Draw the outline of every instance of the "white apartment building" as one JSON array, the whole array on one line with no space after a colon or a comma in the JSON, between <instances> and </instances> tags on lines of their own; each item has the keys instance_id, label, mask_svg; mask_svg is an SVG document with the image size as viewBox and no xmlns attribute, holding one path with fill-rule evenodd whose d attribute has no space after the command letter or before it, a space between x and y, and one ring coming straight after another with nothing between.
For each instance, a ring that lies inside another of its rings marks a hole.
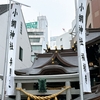
<instances>
[{"instance_id":1,"label":"white apartment building","mask_svg":"<svg viewBox=\"0 0 100 100\"><path fill-rule=\"evenodd\" d=\"M31 58L31 48L29 40L27 33L26 27L23 16L21 9L20 7L20 11L17 13L20 15L20 19L18 20L20 24L21 25L15 27L19 27L20 30L18 31L16 43L17 43L16 48L15 65L15 69L21 69L29 67L32 65ZM9 8L7 4L3 4L5 5L0 5L0 74L3 74L4 65L5 61L5 58L6 44L7 28L8 26L7 27L8 19L8 8ZM0 83L0 94L1 92L1 86L2 88L1 84L1 80Z\"/></svg>"},{"instance_id":2,"label":"white apartment building","mask_svg":"<svg viewBox=\"0 0 100 100\"><path fill-rule=\"evenodd\" d=\"M72 45L72 38L75 37L76 33L75 32L75 25L76 23L74 19L72 22L72 29L71 29L67 32L66 32L63 34L59 36L50 37L50 47L51 49L55 49L56 46L58 48L56 49L61 49L63 46L63 49L70 49Z\"/></svg>"},{"instance_id":3,"label":"white apartment building","mask_svg":"<svg viewBox=\"0 0 100 100\"><path fill-rule=\"evenodd\" d=\"M31 46L31 52L32 50L31 55L32 62L34 62L35 54L36 53L44 53L45 52L44 49L46 49L46 44L48 44L48 24L47 20L45 16L38 16L37 19L37 21L35 22L26 23L26 25L28 33Z\"/></svg>"},{"instance_id":4,"label":"white apartment building","mask_svg":"<svg viewBox=\"0 0 100 100\"><path fill-rule=\"evenodd\" d=\"M56 45L57 46L56 42L57 36L53 36L55 37L50 37L50 47L51 49L55 49Z\"/></svg>"},{"instance_id":5,"label":"white apartment building","mask_svg":"<svg viewBox=\"0 0 100 100\"><path fill-rule=\"evenodd\" d=\"M71 37L70 32L67 32L61 35L56 38L56 44L58 49L62 49L60 48L63 47L63 49L70 49L71 47L71 42L70 44Z\"/></svg>"},{"instance_id":6,"label":"white apartment building","mask_svg":"<svg viewBox=\"0 0 100 100\"><path fill-rule=\"evenodd\" d=\"M71 38L71 36L70 31L68 32L63 34L59 36L50 37L50 47L51 49L55 49L56 46L58 48L56 49L61 49L63 46L63 49L70 49L71 47L71 42L70 44Z\"/></svg>"}]
</instances>

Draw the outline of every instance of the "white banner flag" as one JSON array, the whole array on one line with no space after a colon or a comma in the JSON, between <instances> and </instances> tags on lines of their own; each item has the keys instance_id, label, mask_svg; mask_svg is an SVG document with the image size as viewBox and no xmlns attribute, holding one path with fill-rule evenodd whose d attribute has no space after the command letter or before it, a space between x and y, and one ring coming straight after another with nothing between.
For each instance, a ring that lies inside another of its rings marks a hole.
<instances>
[{"instance_id":1,"label":"white banner flag","mask_svg":"<svg viewBox=\"0 0 100 100\"><path fill-rule=\"evenodd\" d=\"M8 60L7 71L6 86L6 95L13 95L15 90L14 76L15 74L14 73L15 67L16 53L17 40L17 36L19 32L18 29L19 31L19 23L20 25L19 21L20 17L19 16L20 5L15 3L15 4L10 5L12 6L11 9L10 14L11 12L10 25L7 27L10 27L9 32L9 41L8 56Z\"/></svg>"},{"instance_id":2,"label":"white banner flag","mask_svg":"<svg viewBox=\"0 0 100 100\"><path fill-rule=\"evenodd\" d=\"M86 52L86 48L85 45L86 47L85 41L85 37L86 33L85 35L85 29L86 15L86 1L88 0L79 0L79 3L78 8L79 6L78 11L78 30L79 40L79 44L78 49L79 47L80 57L81 59L80 60L81 66L78 67L81 67L82 73L82 81L83 85L82 83L83 87L83 92L91 92L90 78L90 74L87 60Z\"/></svg>"}]
</instances>

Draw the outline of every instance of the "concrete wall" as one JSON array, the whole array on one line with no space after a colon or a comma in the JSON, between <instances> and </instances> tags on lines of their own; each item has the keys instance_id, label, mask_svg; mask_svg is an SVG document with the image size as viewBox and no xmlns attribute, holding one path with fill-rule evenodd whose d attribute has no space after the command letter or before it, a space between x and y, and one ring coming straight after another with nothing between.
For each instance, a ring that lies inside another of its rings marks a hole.
<instances>
[{"instance_id":1,"label":"concrete wall","mask_svg":"<svg viewBox=\"0 0 100 100\"><path fill-rule=\"evenodd\" d=\"M0 59L0 74L3 74L4 65L5 57L6 45L6 41L7 27L7 19L8 13L7 12L4 14L0 15L0 56L1 54ZM0 93L1 95L2 85L2 81L0 78Z\"/></svg>"},{"instance_id":2,"label":"concrete wall","mask_svg":"<svg viewBox=\"0 0 100 100\"><path fill-rule=\"evenodd\" d=\"M91 1L89 0L87 0L87 8L86 15L86 19L87 23L86 21L86 27L89 28L91 24L91 28L93 28L93 24L92 11Z\"/></svg>"},{"instance_id":3,"label":"concrete wall","mask_svg":"<svg viewBox=\"0 0 100 100\"><path fill-rule=\"evenodd\" d=\"M6 51L5 47L6 45L6 41L7 27L7 19L8 13L6 13L1 15L0 16L0 56L1 54L0 61L0 74L3 74L4 63L5 55L5 49Z\"/></svg>"},{"instance_id":4,"label":"concrete wall","mask_svg":"<svg viewBox=\"0 0 100 100\"><path fill-rule=\"evenodd\" d=\"M92 13L93 21L93 27L96 28L100 28L100 0L92 0L91 3L92 8L92 12L90 13Z\"/></svg>"},{"instance_id":5,"label":"concrete wall","mask_svg":"<svg viewBox=\"0 0 100 100\"><path fill-rule=\"evenodd\" d=\"M87 24L86 26L88 29L91 23L91 28L100 28L100 0L87 0L87 15L89 16L86 16L87 20ZM90 13L88 15L88 13L90 9ZM88 6L89 6L89 7L88 8Z\"/></svg>"}]
</instances>

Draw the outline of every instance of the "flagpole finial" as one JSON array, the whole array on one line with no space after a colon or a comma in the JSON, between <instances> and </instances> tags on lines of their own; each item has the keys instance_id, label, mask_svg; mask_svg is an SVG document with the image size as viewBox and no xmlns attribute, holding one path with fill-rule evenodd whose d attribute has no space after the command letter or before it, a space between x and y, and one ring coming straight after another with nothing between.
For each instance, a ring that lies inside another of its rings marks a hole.
<instances>
[{"instance_id":1,"label":"flagpole finial","mask_svg":"<svg viewBox=\"0 0 100 100\"><path fill-rule=\"evenodd\" d=\"M67 31L63 28L62 28L65 33Z\"/></svg>"}]
</instances>

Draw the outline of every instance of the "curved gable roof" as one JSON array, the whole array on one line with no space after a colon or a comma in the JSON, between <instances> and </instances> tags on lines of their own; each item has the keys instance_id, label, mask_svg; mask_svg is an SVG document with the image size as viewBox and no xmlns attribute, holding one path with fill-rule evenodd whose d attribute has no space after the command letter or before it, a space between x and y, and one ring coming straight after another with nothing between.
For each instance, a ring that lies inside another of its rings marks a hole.
<instances>
[{"instance_id":1,"label":"curved gable roof","mask_svg":"<svg viewBox=\"0 0 100 100\"><path fill-rule=\"evenodd\" d=\"M66 57L62 57L61 54L55 51L55 53L53 53L51 57L47 58L48 57L42 58L40 59L39 57L37 61L35 61L34 65L33 63L33 68L41 68L52 63L53 60L54 62L56 57L59 61L61 63L65 66L68 67L66 66L71 67L77 67L77 65L74 65L74 62L73 64L71 63L72 61L73 60L73 56L71 56L69 57L72 58L72 60L70 59L70 61L66 59L64 58ZM75 57L76 59L76 56L74 56ZM67 58L68 58L68 57L67 56Z\"/></svg>"},{"instance_id":2,"label":"curved gable roof","mask_svg":"<svg viewBox=\"0 0 100 100\"><path fill-rule=\"evenodd\" d=\"M88 45L92 45L98 43L100 43L100 28L96 28L92 29L87 29L86 44Z\"/></svg>"},{"instance_id":3,"label":"curved gable roof","mask_svg":"<svg viewBox=\"0 0 100 100\"><path fill-rule=\"evenodd\" d=\"M78 72L78 66L77 68L78 64L77 53L70 51L70 50L66 52L64 51L65 52L54 50L56 51L48 53L40 54L36 54L37 57L34 62L32 66L29 68L24 69L16 71L16 73L29 75L32 74L40 74L45 72L46 71L50 71L50 70L54 71L53 68L56 69L54 70L62 73L74 73ZM53 62L55 63L52 63Z\"/></svg>"}]
</instances>

